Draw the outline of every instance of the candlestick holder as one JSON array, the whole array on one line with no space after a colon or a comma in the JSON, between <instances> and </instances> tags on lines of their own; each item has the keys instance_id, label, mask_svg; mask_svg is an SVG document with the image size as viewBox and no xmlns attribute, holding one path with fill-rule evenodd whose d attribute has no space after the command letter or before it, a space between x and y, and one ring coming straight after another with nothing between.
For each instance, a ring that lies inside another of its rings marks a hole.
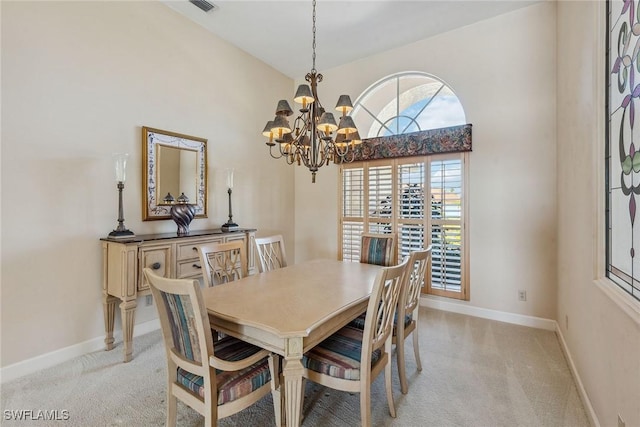
<instances>
[{"instance_id":1,"label":"candlestick holder","mask_svg":"<svg viewBox=\"0 0 640 427\"><path fill-rule=\"evenodd\" d=\"M126 238L135 236L135 233L127 229L124 224L123 203L122 193L124 188L124 184L126 176L126 164L128 157L128 153L118 153L113 156L114 160L115 172L117 185L119 196L118 225L116 229L109 233L109 237L116 238Z\"/></svg>"},{"instance_id":2,"label":"candlestick holder","mask_svg":"<svg viewBox=\"0 0 640 427\"><path fill-rule=\"evenodd\" d=\"M236 230L240 227L233 221L232 208L232 194L234 169L227 169L228 205L229 213L229 217L227 222L220 228L224 231L231 231Z\"/></svg>"}]
</instances>

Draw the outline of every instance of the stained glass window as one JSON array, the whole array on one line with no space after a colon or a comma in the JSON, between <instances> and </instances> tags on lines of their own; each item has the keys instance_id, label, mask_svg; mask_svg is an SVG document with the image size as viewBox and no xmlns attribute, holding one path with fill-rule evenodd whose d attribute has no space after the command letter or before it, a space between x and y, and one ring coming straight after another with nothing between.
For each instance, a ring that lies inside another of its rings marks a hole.
<instances>
[{"instance_id":1,"label":"stained glass window","mask_svg":"<svg viewBox=\"0 0 640 427\"><path fill-rule=\"evenodd\" d=\"M607 1L608 20L607 55L608 78L607 91L607 142L606 155L607 203L606 207L607 227L607 276L636 299L640 300L640 261L635 252L636 247L640 249L640 230L635 228L637 199L640 195L640 133L640 60L640 2L629 0Z\"/></svg>"}]
</instances>

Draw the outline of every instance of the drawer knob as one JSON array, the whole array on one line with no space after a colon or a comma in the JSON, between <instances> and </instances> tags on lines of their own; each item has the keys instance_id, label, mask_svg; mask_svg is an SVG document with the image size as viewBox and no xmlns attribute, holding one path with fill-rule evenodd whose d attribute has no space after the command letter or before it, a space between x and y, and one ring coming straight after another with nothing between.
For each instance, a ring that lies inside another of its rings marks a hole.
<instances>
[{"instance_id":1,"label":"drawer knob","mask_svg":"<svg viewBox=\"0 0 640 427\"><path fill-rule=\"evenodd\" d=\"M153 270L157 270L161 268L161 263L157 262L153 264L152 263L151 267Z\"/></svg>"},{"instance_id":2,"label":"drawer knob","mask_svg":"<svg viewBox=\"0 0 640 427\"><path fill-rule=\"evenodd\" d=\"M191 265L195 268L199 269L203 268L201 266L197 264L195 264Z\"/></svg>"},{"instance_id":3,"label":"drawer knob","mask_svg":"<svg viewBox=\"0 0 640 427\"><path fill-rule=\"evenodd\" d=\"M197 252L198 248L197 250L197 247L192 247L192 250Z\"/></svg>"}]
</instances>

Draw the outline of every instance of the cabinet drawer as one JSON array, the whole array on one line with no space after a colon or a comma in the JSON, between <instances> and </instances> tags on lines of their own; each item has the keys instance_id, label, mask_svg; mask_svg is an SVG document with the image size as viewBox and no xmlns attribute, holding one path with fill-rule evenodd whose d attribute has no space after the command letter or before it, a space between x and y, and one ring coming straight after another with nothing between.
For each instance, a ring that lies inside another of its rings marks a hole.
<instances>
[{"instance_id":1,"label":"cabinet drawer","mask_svg":"<svg viewBox=\"0 0 640 427\"><path fill-rule=\"evenodd\" d=\"M223 237L216 237L207 239L193 240L188 242L182 243L177 244L177 251L176 257L177 261L180 261L190 259L197 259L199 256L197 249L197 246L205 244L214 243L219 243L223 242Z\"/></svg>"},{"instance_id":2,"label":"cabinet drawer","mask_svg":"<svg viewBox=\"0 0 640 427\"><path fill-rule=\"evenodd\" d=\"M140 267L139 269L140 277L138 281L138 291L143 291L149 289L149 285L144 277L143 272L143 268L151 268L155 274L164 277L171 277L171 245L166 246L143 248L140 249Z\"/></svg>"},{"instance_id":3,"label":"cabinet drawer","mask_svg":"<svg viewBox=\"0 0 640 427\"><path fill-rule=\"evenodd\" d=\"M180 279L183 278L193 278L198 277L202 275L202 269L200 265L200 259L192 260L182 261L177 263L177 267L176 278Z\"/></svg>"}]
</instances>

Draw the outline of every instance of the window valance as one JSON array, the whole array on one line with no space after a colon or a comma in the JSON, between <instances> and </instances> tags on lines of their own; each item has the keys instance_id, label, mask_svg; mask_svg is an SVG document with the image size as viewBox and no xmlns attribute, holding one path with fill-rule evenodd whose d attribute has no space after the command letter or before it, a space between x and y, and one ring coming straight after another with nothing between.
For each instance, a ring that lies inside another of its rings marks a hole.
<instances>
[{"instance_id":1,"label":"window valance","mask_svg":"<svg viewBox=\"0 0 640 427\"><path fill-rule=\"evenodd\" d=\"M354 148L354 161L363 161L404 157L422 156L432 154L472 151L472 124L467 124L458 126L414 132L404 134L363 139L363 143Z\"/></svg>"}]
</instances>

